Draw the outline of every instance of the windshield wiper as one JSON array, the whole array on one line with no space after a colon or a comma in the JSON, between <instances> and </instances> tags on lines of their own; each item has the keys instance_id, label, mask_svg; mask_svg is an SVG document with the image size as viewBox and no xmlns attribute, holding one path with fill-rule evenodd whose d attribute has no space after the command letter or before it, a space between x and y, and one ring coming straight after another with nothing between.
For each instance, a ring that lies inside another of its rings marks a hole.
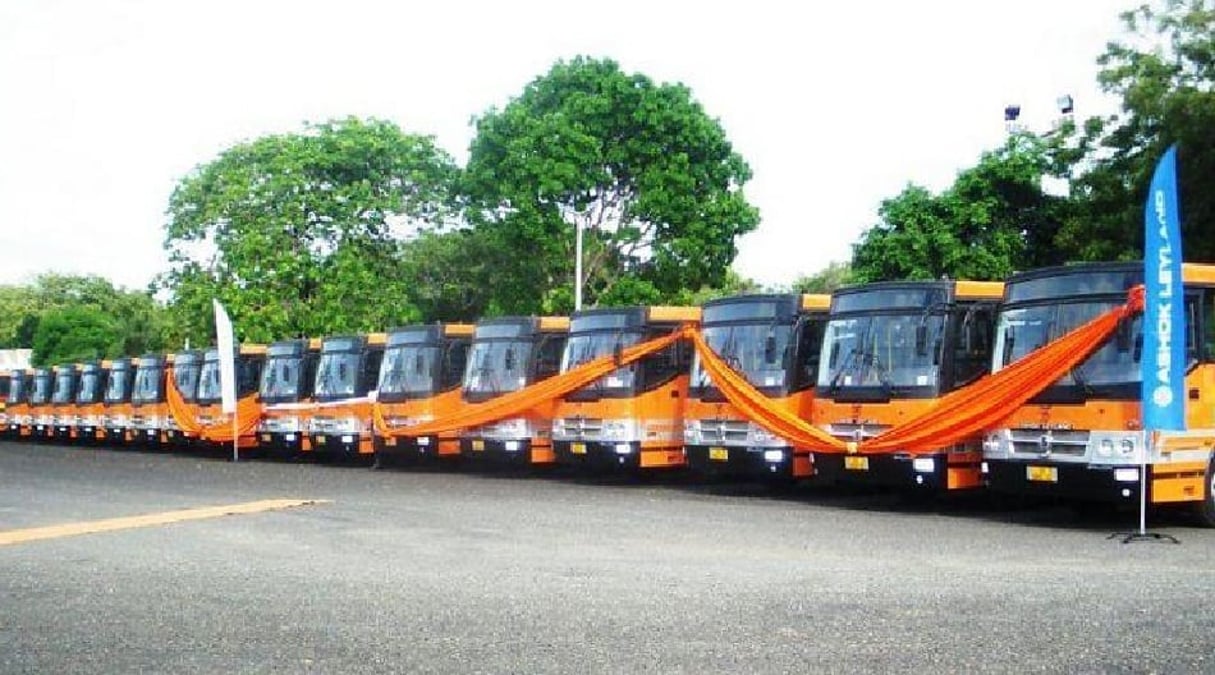
<instances>
[{"instance_id":1,"label":"windshield wiper","mask_svg":"<svg viewBox=\"0 0 1215 675\"><path fill-rule=\"evenodd\" d=\"M1084 370L1082 365L1079 364L1071 369L1070 374L1078 385L1080 385L1086 396L1091 396L1095 391L1089 382L1088 376Z\"/></svg>"},{"instance_id":2,"label":"windshield wiper","mask_svg":"<svg viewBox=\"0 0 1215 675\"><path fill-rule=\"evenodd\" d=\"M839 368L834 373L829 383L828 390L829 394L833 395L838 391L842 379L845 373L849 371L856 356L860 354L860 350L854 348L850 348Z\"/></svg>"}]
</instances>

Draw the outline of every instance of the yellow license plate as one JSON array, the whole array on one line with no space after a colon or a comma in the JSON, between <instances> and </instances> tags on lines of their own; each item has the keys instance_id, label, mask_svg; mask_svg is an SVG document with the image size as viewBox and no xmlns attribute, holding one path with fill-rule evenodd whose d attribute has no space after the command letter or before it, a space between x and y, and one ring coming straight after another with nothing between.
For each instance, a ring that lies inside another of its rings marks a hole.
<instances>
[{"instance_id":1,"label":"yellow license plate","mask_svg":"<svg viewBox=\"0 0 1215 675\"><path fill-rule=\"evenodd\" d=\"M261 437L261 441L264 442L269 442L273 439L272 438L270 434L262 434Z\"/></svg>"},{"instance_id":2,"label":"yellow license plate","mask_svg":"<svg viewBox=\"0 0 1215 675\"><path fill-rule=\"evenodd\" d=\"M1032 466L1027 466L1027 480L1034 482L1049 482L1053 483L1058 482L1058 472L1057 467L1045 466Z\"/></svg>"},{"instance_id":3,"label":"yellow license plate","mask_svg":"<svg viewBox=\"0 0 1215 675\"><path fill-rule=\"evenodd\" d=\"M865 471L869 471L869 458L864 456L846 456L844 459L844 466L846 470Z\"/></svg>"},{"instance_id":4,"label":"yellow license plate","mask_svg":"<svg viewBox=\"0 0 1215 675\"><path fill-rule=\"evenodd\" d=\"M709 447L709 459L715 461L728 461L729 457L728 449L723 447Z\"/></svg>"},{"instance_id":5,"label":"yellow license plate","mask_svg":"<svg viewBox=\"0 0 1215 675\"><path fill-rule=\"evenodd\" d=\"M574 454L585 455L587 452L587 448L585 443L572 443L570 447L571 449L571 453Z\"/></svg>"},{"instance_id":6,"label":"yellow license plate","mask_svg":"<svg viewBox=\"0 0 1215 675\"><path fill-rule=\"evenodd\" d=\"M485 445L483 440L473 440L471 444L472 450L475 452L479 452L484 451Z\"/></svg>"}]
</instances>

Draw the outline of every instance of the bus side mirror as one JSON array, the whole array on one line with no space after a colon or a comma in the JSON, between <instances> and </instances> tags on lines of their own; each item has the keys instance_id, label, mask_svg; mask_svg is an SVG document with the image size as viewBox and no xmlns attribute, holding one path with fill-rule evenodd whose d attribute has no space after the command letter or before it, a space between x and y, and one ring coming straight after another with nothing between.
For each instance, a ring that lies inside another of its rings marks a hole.
<instances>
[{"instance_id":1,"label":"bus side mirror","mask_svg":"<svg viewBox=\"0 0 1215 675\"><path fill-rule=\"evenodd\" d=\"M835 369L838 361L839 349L839 343L832 343L829 353L828 364L831 369Z\"/></svg>"},{"instance_id":2,"label":"bus side mirror","mask_svg":"<svg viewBox=\"0 0 1215 675\"><path fill-rule=\"evenodd\" d=\"M1009 365L1011 357L1013 353L1015 345L1015 336L1013 328L1010 326L1007 330L1002 352L1002 364L1005 366Z\"/></svg>"},{"instance_id":3,"label":"bus side mirror","mask_svg":"<svg viewBox=\"0 0 1215 675\"><path fill-rule=\"evenodd\" d=\"M927 343L928 333L927 325L922 323L916 327L915 334L915 352L918 357L923 357L928 355L928 345Z\"/></svg>"},{"instance_id":4,"label":"bus side mirror","mask_svg":"<svg viewBox=\"0 0 1215 675\"><path fill-rule=\"evenodd\" d=\"M415 374L421 375L423 372L423 359L420 351L415 354L414 365L414 370Z\"/></svg>"},{"instance_id":5,"label":"bus side mirror","mask_svg":"<svg viewBox=\"0 0 1215 675\"><path fill-rule=\"evenodd\" d=\"M777 349L775 336L770 334L765 338L764 349L764 355L765 363L770 364L776 363L777 358L776 349Z\"/></svg>"}]
</instances>

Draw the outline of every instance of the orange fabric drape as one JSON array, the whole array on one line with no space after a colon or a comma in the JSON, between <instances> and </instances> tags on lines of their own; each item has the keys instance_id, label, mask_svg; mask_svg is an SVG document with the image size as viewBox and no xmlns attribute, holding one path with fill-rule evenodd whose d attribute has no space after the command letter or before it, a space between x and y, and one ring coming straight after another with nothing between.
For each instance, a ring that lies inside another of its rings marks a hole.
<instances>
[{"instance_id":1,"label":"orange fabric drape","mask_svg":"<svg viewBox=\"0 0 1215 675\"><path fill-rule=\"evenodd\" d=\"M711 378L714 385L733 406L749 419L762 426L770 432L789 441L793 446L815 450L843 452L845 444L825 431L802 419L793 412L778 405L753 387L744 376L736 372L714 352L699 332L693 332L691 336L695 347L701 359L701 363Z\"/></svg>"},{"instance_id":2,"label":"orange fabric drape","mask_svg":"<svg viewBox=\"0 0 1215 675\"><path fill-rule=\"evenodd\" d=\"M1000 371L944 396L930 409L876 437L864 440L854 446L830 435L817 427L774 405L716 355L700 335L693 334L694 343L709 374L726 399L751 420L796 446L822 452L859 452L867 455L898 452L919 453L934 452L975 436L993 427L1030 399L1088 358L1116 328L1119 321L1142 310L1144 298L1142 286L1129 292L1127 303L1100 316L1033 352Z\"/></svg>"},{"instance_id":3,"label":"orange fabric drape","mask_svg":"<svg viewBox=\"0 0 1215 675\"><path fill-rule=\"evenodd\" d=\"M166 378L166 398L169 411L180 430L186 433L196 435L200 433L202 426L198 421L193 411L185 401L182 395L176 386L174 369L168 368Z\"/></svg>"},{"instance_id":4,"label":"orange fabric drape","mask_svg":"<svg viewBox=\"0 0 1215 675\"><path fill-rule=\"evenodd\" d=\"M376 430L381 436L412 437L431 435L476 426L519 415L589 384L618 368L667 347L682 337L695 334L694 329L684 328L662 337L623 349L618 363L612 355L604 356L543 381L482 403L465 405L459 413L412 427L389 428L384 419L382 407L378 402L373 406L373 418Z\"/></svg>"},{"instance_id":5,"label":"orange fabric drape","mask_svg":"<svg viewBox=\"0 0 1215 675\"><path fill-rule=\"evenodd\" d=\"M236 417L236 436L247 436L253 434L262 417L262 407L258 397L255 393L238 400L235 413ZM231 442L234 438L234 428L231 422L222 422L216 424L204 426L200 432L200 437L207 441L218 442Z\"/></svg>"},{"instance_id":6,"label":"orange fabric drape","mask_svg":"<svg viewBox=\"0 0 1215 675\"><path fill-rule=\"evenodd\" d=\"M169 410L181 431L196 435L205 440L217 442L233 441L233 425L229 422L208 425L204 425L199 422L194 411L184 399L176 386L173 370L169 369L167 374L166 397ZM240 435L249 435L254 431L262 416L262 407L256 395L251 395L238 400L236 412L237 418L237 430Z\"/></svg>"},{"instance_id":7,"label":"orange fabric drape","mask_svg":"<svg viewBox=\"0 0 1215 675\"><path fill-rule=\"evenodd\" d=\"M1087 359L1116 329L1121 320L1143 310L1144 298L1143 286L1132 289L1125 305L1105 313L1029 354L999 371L942 397L933 408L861 444L861 452L924 452L953 445L994 427L1039 393Z\"/></svg>"}]
</instances>

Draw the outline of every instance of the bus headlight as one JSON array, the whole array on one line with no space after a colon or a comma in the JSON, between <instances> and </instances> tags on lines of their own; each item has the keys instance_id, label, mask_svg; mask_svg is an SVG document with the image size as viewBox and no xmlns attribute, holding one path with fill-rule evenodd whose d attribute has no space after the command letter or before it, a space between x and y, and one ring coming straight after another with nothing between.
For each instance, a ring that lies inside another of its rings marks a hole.
<instances>
[{"instance_id":1,"label":"bus headlight","mask_svg":"<svg viewBox=\"0 0 1215 675\"><path fill-rule=\"evenodd\" d=\"M1118 448L1119 454L1124 457L1128 457L1135 453L1135 446L1134 439L1130 438L1125 438L1120 441Z\"/></svg>"},{"instance_id":2,"label":"bus headlight","mask_svg":"<svg viewBox=\"0 0 1215 675\"><path fill-rule=\"evenodd\" d=\"M606 441L629 441L640 440L640 436L637 423L633 420L621 419L614 420L604 420L602 430L602 439Z\"/></svg>"},{"instance_id":3,"label":"bus headlight","mask_svg":"<svg viewBox=\"0 0 1215 675\"><path fill-rule=\"evenodd\" d=\"M1097 450L1098 456L1105 457L1112 457L1114 449L1114 444L1111 439L1105 438L1098 443Z\"/></svg>"},{"instance_id":4,"label":"bus headlight","mask_svg":"<svg viewBox=\"0 0 1215 675\"><path fill-rule=\"evenodd\" d=\"M699 420L684 420L684 440L686 444L700 444L702 439Z\"/></svg>"},{"instance_id":5,"label":"bus headlight","mask_svg":"<svg viewBox=\"0 0 1215 675\"><path fill-rule=\"evenodd\" d=\"M762 427L753 423L748 423L748 445L752 446L763 447L781 446L785 444L784 440Z\"/></svg>"}]
</instances>

